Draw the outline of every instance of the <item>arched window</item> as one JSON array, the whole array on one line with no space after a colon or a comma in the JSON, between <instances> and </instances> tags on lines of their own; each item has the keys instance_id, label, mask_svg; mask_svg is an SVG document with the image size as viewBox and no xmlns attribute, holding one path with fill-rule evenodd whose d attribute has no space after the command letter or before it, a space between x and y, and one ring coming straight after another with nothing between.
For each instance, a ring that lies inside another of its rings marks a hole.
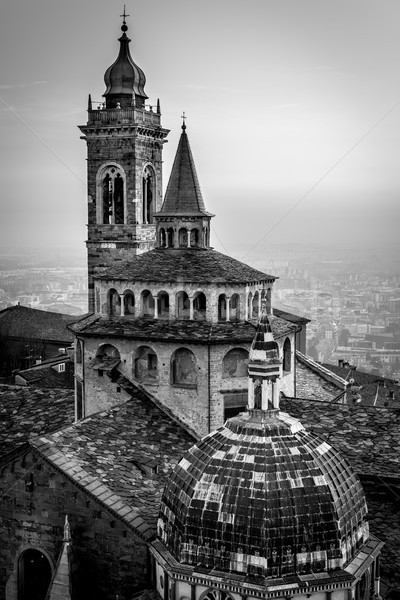
<instances>
[{"instance_id":1,"label":"arched window","mask_svg":"<svg viewBox=\"0 0 400 600\"><path fill-rule=\"evenodd\" d=\"M239 321L240 319L240 296L237 294L233 294L230 299L230 320L233 321Z\"/></svg>"},{"instance_id":2,"label":"arched window","mask_svg":"<svg viewBox=\"0 0 400 600\"><path fill-rule=\"evenodd\" d=\"M171 358L171 384L181 387L194 388L197 386L197 367L195 355L189 350L185 348L180 348L174 352Z\"/></svg>"},{"instance_id":3,"label":"arched window","mask_svg":"<svg viewBox=\"0 0 400 600\"><path fill-rule=\"evenodd\" d=\"M219 297L218 302L218 320L221 321L226 321L226 295L222 293Z\"/></svg>"},{"instance_id":4,"label":"arched window","mask_svg":"<svg viewBox=\"0 0 400 600\"><path fill-rule=\"evenodd\" d=\"M222 378L234 378L247 377L248 373L247 368L249 355L247 350L240 348L234 348L226 353L223 359Z\"/></svg>"},{"instance_id":5,"label":"arched window","mask_svg":"<svg viewBox=\"0 0 400 600\"><path fill-rule=\"evenodd\" d=\"M100 210L101 214L99 219L102 224L124 224L125 220L125 195L124 190L125 184L122 170L116 166L107 166L101 173L100 177L101 197Z\"/></svg>"},{"instance_id":6,"label":"arched window","mask_svg":"<svg viewBox=\"0 0 400 600\"><path fill-rule=\"evenodd\" d=\"M18 563L18 600L45 600L52 576L52 569L49 561L45 554L38 550L34 549L27 549L20 555Z\"/></svg>"},{"instance_id":7,"label":"arched window","mask_svg":"<svg viewBox=\"0 0 400 600\"><path fill-rule=\"evenodd\" d=\"M190 232L190 246L193 247L197 247L199 243L199 233L198 229L192 229Z\"/></svg>"},{"instance_id":8,"label":"arched window","mask_svg":"<svg viewBox=\"0 0 400 600\"><path fill-rule=\"evenodd\" d=\"M186 320L190 319L190 302L187 292L181 291L176 294L176 317L179 319L184 319Z\"/></svg>"},{"instance_id":9,"label":"arched window","mask_svg":"<svg viewBox=\"0 0 400 600\"><path fill-rule=\"evenodd\" d=\"M158 318L162 318L167 319L169 318L169 296L167 292L165 291L161 291L160 293L159 291L157 298L158 314Z\"/></svg>"},{"instance_id":10,"label":"arched window","mask_svg":"<svg viewBox=\"0 0 400 600\"><path fill-rule=\"evenodd\" d=\"M167 246L170 247L174 247L174 229L171 227L167 229Z\"/></svg>"},{"instance_id":11,"label":"arched window","mask_svg":"<svg viewBox=\"0 0 400 600\"><path fill-rule=\"evenodd\" d=\"M111 359L120 359L120 354L117 348L111 344L102 344L98 349L96 353L96 359L104 360Z\"/></svg>"},{"instance_id":12,"label":"arched window","mask_svg":"<svg viewBox=\"0 0 400 600\"><path fill-rule=\"evenodd\" d=\"M259 317L259 292L257 291L254 295L252 302L252 318L256 319L257 318Z\"/></svg>"},{"instance_id":13,"label":"arched window","mask_svg":"<svg viewBox=\"0 0 400 600\"><path fill-rule=\"evenodd\" d=\"M82 364L82 341L78 339L76 341L76 363L78 364Z\"/></svg>"},{"instance_id":14,"label":"arched window","mask_svg":"<svg viewBox=\"0 0 400 600\"><path fill-rule=\"evenodd\" d=\"M194 320L206 320L206 295L202 292L198 292L194 295L193 304L193 316Z\"/></svg>"},{"instance_id":15,"label":"arched window","mask_svg":"<svg viewBox=\"0 0 400 600\"><path fill-rule=\"evenodd\" d=\"M141 297L142 315L143 317L152 318L154 318L154 299L150 291L149 290L145 290L141 292Z\"/></svg>"},{"instance_id":16,"label":"arched window","mask_svg":"<svg viewBox=\"0 0 400 600\"><path fill-rule=\"evenodd\" d=\"M159 232L159 246L163 248L164 247L166 247L166 233L164 228L161 228Z\"/></svg>"},{"instance_id":17,"label":"arched window","mask_svg":"<svg viewBox=\"0 0 400 600\"><path fill-rule=\"evenodd\" d=\"M148 346L141 346L136 350L134 362L134 368L135 372L134 375L136 380L140 382L154 383L158 378L158 362L156 353Z\"/></svg>"},{"instance_id":18,"label":"arched window","mask_svg":"<svg viewBox=\"0 0 400 600\"><path fill-rule=\"evenodd\" d=\"M179 230L179 234L178 238L179 242L179 247L182 247L187 248L188 246L188 233L186 228L182 228Z\"/></svg>"},{"instance_id":19,"label":"arched window","mask_svg":"<svg viewBox=\"0 0 400 600\"><path fill-rule=\"evenodd\" d=\"M283 369L286 373L291 371L291 344L289 338L286 338L283 347Z\"/></svg>"},{"instance_id":20,"label":"arched window","mask_svg":"<svg viewBox=\"0 0 400 600\"><path fill-rule=\"evenodd\" d=\"M154 204L155 194L155 185L154 181L155 179L153 171L148 167L146 167L143 173L142 184L142 222L145 224L149 224L153 223Z\"/></svg>"},{"instance_id":21,"label":"arched window","mask_svg":"<svg viewBox=\"0 0 400 600\"><path fill-rule=\"evenodd\" d=\"M251 319L252 317L252 308L253 304L252 303L253 299L253 295L251 291L248 295L247 302L248 319Z\"/></svg>"},{"instance_id":22,"label":"arched window","mask_svg":"<svg viewBox=\"0 0 400 600\"><path fill-rule=\"evenodd\" d=\"M110 289L108 292L108 313L110 317L116 316L120 316L121 312L121 299L118 293L115 289Z\"/></svg>"},{"instance_id":23,"label":"arched window","mask_svg":"<svg viewBox=\"0 0 400 600\"><path fill-rule=\"evenodd\" d=\"M135 313L135 297L133 292L129 290L128 290L124 292L124 315L127 316L133 316Z\"/></svg>"}]
</instances>

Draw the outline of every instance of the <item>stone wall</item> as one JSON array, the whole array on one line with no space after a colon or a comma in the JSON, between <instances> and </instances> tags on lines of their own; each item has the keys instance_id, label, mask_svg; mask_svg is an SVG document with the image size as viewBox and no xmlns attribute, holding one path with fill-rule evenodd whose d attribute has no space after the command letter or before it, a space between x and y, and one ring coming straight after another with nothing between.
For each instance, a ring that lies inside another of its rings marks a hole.
<instances>
[{"instance_id":1,"label":"stone wall","mask_svg":"<svg viewBox=\"0 0 400 600\"><path fill-rule=\"evenodd\" d=\"M146 586L147 549L144 542L112 515L108 513L97 503L44 461L39 460L30 453L3 468L0 475L1 518L0 523L0 599L17 600L19 558L26 549L40 550L49 560L52 570L57 562L62 545L64 519L67 514L71 528L72 545L80 577L77 581L81 590L80 598L87 600L103 600L114 599L118 593L120 599L132 597L133 592Z\"/></svg>"}]
</instances>

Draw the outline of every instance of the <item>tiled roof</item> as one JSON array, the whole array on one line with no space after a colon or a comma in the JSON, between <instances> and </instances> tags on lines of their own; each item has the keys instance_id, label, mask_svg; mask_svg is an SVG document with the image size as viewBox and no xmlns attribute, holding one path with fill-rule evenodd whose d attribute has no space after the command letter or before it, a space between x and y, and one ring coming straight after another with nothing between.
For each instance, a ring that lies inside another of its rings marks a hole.
<instances>
[{"instance_id":1,"label":"tiled roof","mask_svg":"<svg viewBox=\"0 0 400 600\"><path fill-rule=\"evenodd\" d=\"M286 399L281 400L281 408L295 417L300 419L305 427L321 436L341 452L345 456L357 473L376 476L400 479L400 409L380 408L359 405L347 405L300 399Z\"/></svg>"},{"instance_id":2,"label":"tiled roof","mask_svg":"<svg viewBox=\"0 0 400 600\"><path fill-rule=\"evenodd\" d=\"M185 127L183 126L181 135L173 165L164 200L161 211L155 216L190 215L198 216L205 215L210 215L206 211L197 175L194 161Z\"/></svg>"},{"instance_id":3,"label":"tiled roof","mask_svg":"<svg viewBox=\"0 0 400 600\"><path fill-rule=\"evenodd\" d=\"M334 400L342 391L337 386L330 382L325 380L306 365L296 360L296 393L297 397L306 399L329 402Z\"/></svg>"},{"instance_id":4,"label":"tiled roof","mask_svg":"<svg viewBox=\"0 0 400 600\"><path fill-rule=\"evenodd\" d=\"M291 322L300 324L303 323L309 323L311 319L297 315L282 310L277 308L273 308L273 314L286 320Z\"/></svg>"},{"instance_id":5,"label":"tiled roof","mask_svg":"<svg viewBox=\"0 0 400 600\"><path fill-rule=\"evenodd\" d=\"M146 539L154 535L162 490L172 469L184 453L194 442L194 438L190 435L142 393L137 393L124 403L104 412L93 415L53 434L34 438L31 443L36 450L74 482L93 495L106 508L121 518Z\"/></svg>"},{"instance_id":6,"label":"tiled roof","mask_svg":"<svg viewBox=\"0 0 400 600\"><path fill-rule=\"evenodd\" d=\"M160 513L161 539L179 562L225 571L247 572L249 565L256 564L262 569L261 576L274 576L272 565L276 564L276 577L302 572L303 563L311 562L310 550L319 546L325 557L316 561L311 570L317 572L343 566L357 551L356 539L352 536L354 525L365 543L368 537L368 531L365 521L367 510L364 493L359 481L343 457L314 433L305 430L299 421L277 410L265 411L256 410L243 413L227 421L224 426L208 435L190 449L176 467L168 482L163 495ZM341 538L352 539L351 548L344 550L341 546ZM290 548L291 564L283 564Z\"/></svg>"},{"instance_id":7,"label":"tiled roof","mask_svg":"<svg viewBox=\"0 0 400 600\"><path fill-rule=\"evenodd\" d=\"M58 313L43 311L17 305L0 311L0 336L5 337L16 337L31 338L58 342L61 344L69 344L73 338L71 334L67 329L67 325L76 322L79 317Z\"/></svg>"},{"instance_id":8,"label":"tiled roof","mask_svg":"<svg viewBox=\"0 0 400 600\"><path fill-rule=\"evenodd\" d=\"M25 380L28 385L35 385L36 387L49 388L53 388L74 389L74 365L68 358L65 362L65 370L60 372L52 366L38 366L28 369L19 371L17 376Z\"/></svg>"},{"instance_id":9,"label":"tiled roof","mask_svg":"<svg viewBox=\"0 0 400 600\"><path fill-rule=\"evenodd\" d=\"M348 387L348 401L358 403L369 406L389 407L396 408L400 407L400 387L394 380L380 376L360 371L350 365L345 367L324 363L322 366L351 384Z\"/></svg>"},{"instance_id":10,"label":"tiled roof","mask_svg":"<svg viewBox=\"0 0 400 600\"><path fill-rule=\"evenodd\" d=\"M116 264L97 275L96 279L151 282L163 283L186 283L195 282L200 284L209 283L241 284L276 279L273 275L269 275L255 269L239 261L214 250L210 248L182 249L166 248L157 248L141 254L133 256L129 261Z\"/></svg>"},{"instance_id":11,"label":"tiled roof","mask_svg":"<svg viewBox=\"0 0 400 600\"><path fill-rule=\"evenodd\" d=\"M59 429L67 424L72 423L74 419L74 392L70 390L63 390L41 389L29 387L0 386L0 459L9 452L16 450L28 441L31 436L45 434Z\"/></svg>"},{"instance_id":12,"label":"tiled roof","mask_svg":"<svg viewBox=\"0 0 400 600\"><path fill-rule=\"evenodd\" d=\"M158 319L149 320L144 318L131 320L123 317L110 319L92 316L70 327L79 335L98 336L106 336L115 338L124 337L138 339L160 341L175 341L199 343L209 342L214 343L238 343L253 342L258 321L237 323L232 322L216 323L211 323L204 321L177 320L173 321ZM278 338L295 330L295 326L280 318L270 315L269 320L274 337Z\"/></svg>"}]
</instances>

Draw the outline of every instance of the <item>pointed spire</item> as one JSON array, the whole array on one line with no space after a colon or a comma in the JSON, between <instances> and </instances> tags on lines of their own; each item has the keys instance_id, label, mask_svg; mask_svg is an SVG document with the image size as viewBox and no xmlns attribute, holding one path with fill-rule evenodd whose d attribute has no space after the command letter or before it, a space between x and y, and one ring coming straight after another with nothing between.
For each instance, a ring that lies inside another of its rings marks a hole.
<instances>
[{"instance_id":1,"label":"pointed spire","mask_svg":"<svg viewBox=\"0 0 400 600\"><path fill-rule=\"evenodd\" d=\"M68 518L67 514L65 517L64 530L64 536L63 541L66 542L70 542L71 540L71 536L70 527L68 519Z\"/></svg>"},{"instance_id":2,"label":"pointed spire","mask_svg":"<svg viewBox=\"0 0 400 600\"><path fill-rule=\"evenodd\" d=\"M182 216L188 215L193 216L214 216L206 211L197 175L194 161L186 131L185 115L182 116L183 120L182 131L171 173L162 208L158 215L161 216L167 215Z\"/></svg>"}]
</instances>

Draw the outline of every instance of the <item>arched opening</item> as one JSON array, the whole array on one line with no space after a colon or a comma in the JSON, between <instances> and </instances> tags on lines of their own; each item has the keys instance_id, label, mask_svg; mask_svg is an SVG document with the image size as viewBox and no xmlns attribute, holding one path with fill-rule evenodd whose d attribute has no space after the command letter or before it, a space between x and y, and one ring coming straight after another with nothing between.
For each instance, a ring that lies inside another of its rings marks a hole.
<instances>
[{"instance_id":1,"label":"arched opening","mask_svg":"<svg viewBox=\"0 0 400 600\"><path fill-rule=\"evenodd\" d=\"M190 246L193 247L197 247L199 243L199 233L198 229L192 229L190 232Z\"/></svg>"},{"instance_id":2,"label":"arched opening","mask_svg":"<svg viewBox=\"0 0 400 600\"><path fill-rule=\"evenodd\" d=\"M161 228L159 232L159 246L163 248L166 247L166 233L164 228Z\"/></svg>"},{"instance_id":3,"label":"arched opening","mask_svg":"<svg viewBox=\"0 0 400 600\"><path fill-rule=\"evenodd\" d=\"M203 245L204 247L208 247L208 229L205 227L203 227Z\"/></svg>"},{"instance_id":4,"label":"arched opening","mask_svg":"<svg viewBox=\"0 0 400 600\"><path fill-rule=\"evenodd\" d=\"M286 338L283 347L283 369L286 373L291 371L291 344L289 338Z\"/></svg>"},{"instance_id":5,"label":"arched opening","mask_svg":"<svg viewBox=\"0 0 400 600\"><path fill-rule=\"evenodd\" d=\"M76 345L76 363L78 364L82 364L82 341L78 339L77 338Z\"/></svg>"},{"instance_id":6,"label":"arched opening","mask_svg":"<svg viewBox=\"0 0 400 600\"><path fill-rule=\"evenodd\" d=\"M146 318L154 318L154 313L155 305L153 296L149 290L144 290L141 294L141 298L142 316Z\"/></svg>"},{"instance_id":7,"label":"arched opening","mask_svg":"<svg viewBox=\"0 0 400 600\"><path fill-rule=\"evenodd\" d=\"M174 247L174 229L171 227L167 229L167 246L170 247Z\"/></svg>"},{"instance_id":8,"label":"arched opening","mask_svg":"<svg viewBox=\"0 0 400 600\"><path fill-rule=\"evenodd\" d=\"M110 317L116 316L120 316L121 312L121 300L120 296L116 290L111 288L108 292L108 313Z\"/></svg>"},{"instance_id":9,"label":"arched opening","mask_svg":"<svg viewBox=\"0 0 400 600\"><path fill-rule=\"evenodd\" d=\"M252 317L253 319L257 319L259 316L259 292L257 291L254 295L252 302Z\"/></svg>"},{"instance_id":10,"label":"arched opening","mask_svg":"<svg viewBox=\"0 0 400 600\"><path fill-rule=\"evenodd\" d=\"M218 320L221 321L226 321L227 312L226 311L227 304L226 301L226 295L221 293L218 299Z\"/></svg>"},{"instance_id":11,"label":"arched opening","mask_svg":"<svg viewBox=\"0 0 400 600\"><path fill-rule=\"evenodd\" d=\"M193 320L206 320L206 305L207 303L205 294L202 292L198 292L194 295L193 304Z\"/></svg>"},{"instance_id":12,"label":"arched opening","mask_svg":"<svg viewBox=\"0 0 400 600\"><path fill-rule=\"evenodd\" d=\"M45 600L52 576L52 569L49 561L45 554L38 550L34 549L28 549L23 552L19 558L18 567L18 600Z\"/></svg>"},{"instance_id":13,"label":"arched opening","mask_svg":"<svg viewBox=\"0 0 400 600\"><path fill-rule=\"evenodd\" d=\"M179 230L178 239L179 247L182 247L187 248L188 246L188 233L186 228L182 228Z\"/></svg>"},{"instance_id":14,"label":"arched opening","mask_svg":"<svg viewBox=\"0 0 400 600\"><path fill-rule=\"evenodd\" d=\"M171 383L179 387L195 388L197 385L197 367L195 355L189 350L185 348L180 348L174 352L171 358Z\"/></svg>"},{"instance_id":15,"label":"arched opening","mask_svg":"<svg viewBox=\"0 0 400 600\"><path fill-rule=\"evenodd\" d=\"M101 177L101 222L104 224L124 224L125 220L124 180L122 174L118 168L114 166L110 166L103 170Z\"/></svg>"},{"instance_id":16,"label":"arched opening","mask_svg":"<svg viewBox=\"0 0 400 600\"><path fill-rule=\"evenodd\" d=\"M268 288L266 291L266 310L267 314L272 314L272 292L271 288Z\"/></svg>"},{"instance_id":17,"label":"arched opening","mask_svg":"<svg viewBox=\"0 0 400 600\"><path fill-rule=\"evenodd\" d=\"M157 300L158 314L158 318L162 318L167 319L169 318L169 296L167 292L166 291L162 291L158 293Z\"/></svg>"},{"instance_id":18,"label":"arched opening","mask_svg":"<svg viewBox=\"0 0 400 600\"><path fill-rule=\"evenodd\" d=\"M142 182L142 222L145 224L149 224L153 223L154 202L153 201L155 196L154 183L154 175L152 170L148 167L146 167L143 173Z\"/></svg>"},{"instance_id":19,"label":"arched opening","mask_svg":"<svg viewBox=\"0 0 400 600\"><path fill-rule=\"evenodd\" d=\"M242 348L234 348L226 353L223 359L222 370L222 378L235 378L246 377L247 379L248 373L247 369L248 363L248 358L249 356L248 351Z\"/></svg>"},{"instance_id":20,"label":"arched opening","mask_svg":"<svg viewBox=\"0 0 400 600\"><path fill-rule=\"evenodd\" d=\"M247 318L250 319L252 318L252 308L253 304L252 303L253 299L253 295L251 291L248 295L247 300Z\"/></svg>"},{"instance_id":21,"label":"arched opening","mask_svg":"<svg viewBox=\"0 0 400 600\"><path fill-rule=\"evenodd\" d=\"M176 294L176 318L188 320L190 317L190 302L187 292L181 291Z\"/></svg>"},{"instance_id":22,"label":"arched opening","mask_svg":"<svg viewBox=\"0 0 400 600\"><path fill-rule=\"evenodd\" d=\"M230 320L233 321L239 321L240 319L240 298L239 294L233 294L230 299Z\"/></svg>"},{"instance_id":23,"label":"arched opening","mask_svg":"<svg viewBox=\"0 0 400 600\"><path fill-rule=\"evenodd\" d=\"M127 316L134 316L135 312L135 297L133 292L129 290L128 290L124 292L124 315Z\"/></svg>"},{"instance_id":24,"label":"arched opening","mask_svg":"<svg viewBox=\"0 0 400 600\"><path fill-rule=\"evenodd\" d=\"M148 346L141 346L136 350L134 362L134 375L136 380L140 382L155 383L158 378L158 361L156 353Z\"/></svg>"}]
</instances>

